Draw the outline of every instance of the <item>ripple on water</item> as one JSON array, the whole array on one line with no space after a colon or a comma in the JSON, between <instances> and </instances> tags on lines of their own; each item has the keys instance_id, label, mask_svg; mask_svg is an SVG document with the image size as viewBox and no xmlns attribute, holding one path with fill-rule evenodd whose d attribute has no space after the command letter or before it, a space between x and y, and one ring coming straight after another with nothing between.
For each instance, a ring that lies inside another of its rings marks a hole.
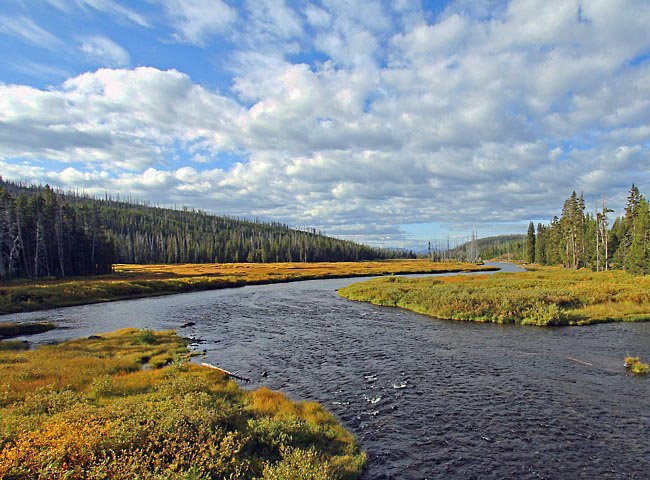
<instances>
[{"instance_id":1,"label":"ripple on water","mask_svg":"<svg viewBox=\"0 0 650 480\"><path fill-rule=\"evenodd\" d=\"M647 478L650 468L647 435L650 430L650 379L627 377L620 363L628 352L650 359L650 324L611 324L577 328L546 329L440 321L396 309L380 308L339 298L335 290L355 281L342 279L238 288L70 308L50 311L47 316L67 327L34 337L40 341L79 337L128 326L159 329L178 328L189 320L197 324L181 331L202 340L197 349L208 351L203 360L254 379L246 388L266 387L281 389L294 398L317 400L328 406L357 437L369 456L365 479L478 478L482 479L593 478ZM27 319L40 313L5 317Z\"/></svg>"}]
</instances>

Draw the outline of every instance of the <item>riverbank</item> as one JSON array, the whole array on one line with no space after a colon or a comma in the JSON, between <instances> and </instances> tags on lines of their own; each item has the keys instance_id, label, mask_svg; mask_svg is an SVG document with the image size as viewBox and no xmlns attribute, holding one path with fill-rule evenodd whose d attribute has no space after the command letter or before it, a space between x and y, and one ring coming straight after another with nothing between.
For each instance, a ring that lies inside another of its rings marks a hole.
<instances>
[{"instance_id":1,"label":"riverbank","mask_svg":"<svg viewBox=\"0 0 650 480\"><path fill-rule=\"evenodd\" d=\"M25 335L33 335L51 330L57 327L52 322L38 322L22 323L18 324L10 322L0 322L0 340Z\"/></svg>"},{"instance_id":2,"label":"riverbank","mask_svg":"<svg viewBox=\"0 0 650 480\"><path fill-rule=\"evenodd\" d=\"M493 267L479 266L469 263L436 263L425 260L391 260L387 261L299 263L271 263L267 264L251 263L214 264L115 265L115 273L103 276L61 279L18 280L0 283L0 314L23 312L78 305L195 291L317 279L408 274L443 273L498 270Z\"/></svg>"},{"instance_id":3,"label":"riverbank","mask_svg":"<svg viewBox=\"0 0 650 480\"><path fill-rule=\"evenodd\" d=\"M189 356L187 341L170 332L125 330L25 351L0 350L0 478L157 478L265 478L358 479L366 457L359 451L355 438L316 402L290 402L284 395L263 388L250 392L241 389L220 372L186 362Z\"/></svg>"},{"instance_id":4,"label":"riverbank","mask_svg":"<svg viewBox=\"0 0 650 480\"><path fill-rule=\"evenodd\" d=\"M520 273L413 279L396 277L376 279L348 286L338 292L346 299L368 302L377 305L399 307L442 319L546 326L575 325L623 321L650 321L650 276L636 276L620 271L594 272L586 269L575 271L557 267L529 267L530 271Z\"/></svg>"}]
</instances>

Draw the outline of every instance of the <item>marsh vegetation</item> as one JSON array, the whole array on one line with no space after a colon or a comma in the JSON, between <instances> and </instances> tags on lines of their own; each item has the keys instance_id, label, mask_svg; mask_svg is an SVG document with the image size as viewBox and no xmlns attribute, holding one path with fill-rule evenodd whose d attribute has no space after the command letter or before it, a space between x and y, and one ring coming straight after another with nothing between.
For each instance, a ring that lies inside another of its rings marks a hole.
<instances>
[{"instance_id":1,"label":"marsh vegetation","mask_svg":"<svg viewBox=\"0 0 650 480\"><path fill-rule=\"evenodd\" d=\"M321 479L338 478L357 478L365 462L365 455L359 452L355 438L316 402L292 402L283 395L263 388L250 392L244 391L220 372L186 362L189 356L185 340L170 332L127 330L30 350L0 350L0 478L132 479L285 478Z\"/></svg>"},{"instance_id":2,"label":"marsh vegetation","mask_svg":"<svg viewBox=\"0 0 650 480\"><path fill-rule=\"evenodd\" d=\"M642 362L639 357L628 356L625 360L625 367L629 369L632 373L637 374L645 375L646 374L650 374L650 364Z\"/></svg>"},{"instance_id":3,"label":"marsh vegetation","mask_svg":"<svg viewBox=\"0 0 650 480\"><path fill-rule=\"evenodd\" d=\"M4 322L0 322L0 340L19 336L30 335L46 332L47 331L56 328L55 324L51 322L28 322L24 323Z\"/></svg>"},{"instance_id":4,"label":"marsh vegetation","mask_svg":"<svg viewBox=\"0 0 650 480\"><path fill-rule=\"evenodd\" d=\"M633 275L622 271L595 272L585 269L575 271L557 267L540 267L524 273L424 278L416 279L395 277L375 279L351 285L339 291L340 295L348 299L368 302L378 305L400 307L443 319L547 326L556 325L579 325L603 322L624 321L650 321L650 277Z\"/></svg>"},{"instance_id":5,"label":"marsh vegetation","mask_svg":"<svg viewBox=\"0 0 650 480\"><path fill-rule=\"evenodd\" d=\"M435 263L424 260L386 260L362 262L277 263L264 264L250 263L208 264L115 265L115 274L79 278L42 280L37 281L21 280L0 283L0 313L12 313L130 298L233 287L255 284L263 284L315 279L414 273L436 273L484 270L495 270L492 268L457 262Z\"/></svg>"}]
</instances>

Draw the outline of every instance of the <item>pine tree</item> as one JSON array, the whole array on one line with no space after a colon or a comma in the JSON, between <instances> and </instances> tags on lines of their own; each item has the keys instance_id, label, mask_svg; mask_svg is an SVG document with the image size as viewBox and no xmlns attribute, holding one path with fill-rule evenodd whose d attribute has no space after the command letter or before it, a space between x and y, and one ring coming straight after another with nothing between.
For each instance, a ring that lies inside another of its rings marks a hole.
<instances>
[{"instance_id":1,"label":"pine tree","mask_svg":"<svg viewBox=\"0 0 650 480\"><path fill-rule=\"evenodd\" d=\"M538 223L537 228L536 240L535 247L535 263L542 265L546 265L546 255L547 229L540 223Z\"/></svg>"},{"instance_id":2,"label":"pine tree","mask_svg":"<svg viewBox=\"0 0 650 480\"><path fill-rule=\"evenodd\" d=\"M560 221L564 245L564 255L565 265L569 268L577 269L580 263L581 251L581 240L582 236L581 231L584 224L584 220L583 211L575 191L574 191L564 204Z\"/></svg>"},{"instance_id":3,"label":"pine tree","mask_svg":"<svg viewBox=\"0 0 650 480\"><path fill-rule=\"evenodd\" d=\"M526 246L526 261L529 263L535 263L535 243L536 245L535 227L532 221L531 221L528 226Z\"/></svg>"},{"instance_id":4,"label":"pine tree","mask_svg":"<svg viewBox=\"0 0 650 480\"><path fill-rule=\"evenodd\" d=\"M646 274L650 273L650 211L648 202L641 196L636 205L633 224L633 235L629 250L624 263L626 270L635 274Z\"/></svg>"}]
</instances>

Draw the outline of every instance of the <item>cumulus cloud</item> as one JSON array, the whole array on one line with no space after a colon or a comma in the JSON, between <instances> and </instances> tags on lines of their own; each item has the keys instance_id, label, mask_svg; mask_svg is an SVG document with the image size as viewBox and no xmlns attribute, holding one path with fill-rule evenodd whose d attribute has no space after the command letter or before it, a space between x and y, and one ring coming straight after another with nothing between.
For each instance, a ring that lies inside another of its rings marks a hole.
<instances>
[{"instance_id":1,"label":"cumulus cloud","mask_svg":"<svg viewBox=\"0 0 650 480\"><path fill-rule=\"evenodd\" d=\"M4 157L38 157L64 162L83 161L91 165L99 162L111 164L116 168L137 169L153 165L178 141L185 148L204 146L209 152L229 148L232 144L232 132L236 130L241 108L232 101L204 89L192 83L188 76L173 70L163 71L152 68L142 67L131 70L102 69L69 79L56 89L42 90L24 86L0 85L0 146Z\"/></svg>"},{"instance_id":2,"label":"cumulus cloud","mask_svg":"<svg viewBox=\"0 0 650 480\"><path fill-rule=\"evenodd\" d=\"M91 36L83 39L80 46L80 50L89 57L104 66L127 66L130 62L130 57L127 51L109 38L102 36Z\"/></svg>"},{"instance_id":3,"label":"cumulus cloud","mask_svg":"<svg viewBox=\"0 0 650 480\"><path fill-rule=\"evenodd\" d=\"M583 190L589 201L606 192L618 209L631 182L650 192L650 64L648 60L650 8L645 1L603 2L512 0L485 11L477 10L475 2L453 2L433 19L411 2L363 2L364 9L347 1L328 0L295 8L284 3L251 3L238 11L226 4L193 0L165 1L179 40L207 47L213 35L226 35L235 46L229 58L233 69L232 88L219 92L198 84L182 72L151 68L103 69L73 77L57 87L43 89L0 84L0 166L7 176L26 176L66 187L81 185L91 192L118 191L165 204L186 204L224 213L255 216L316 228L366 241L395 244L406 236L398 226L439 222L451 225L506 225L553 216L573 189ZM43 168L20 159L32 158L60 162L60 167ZM247 26L239 33L228 30L245 16ZM299 52L308 60L294 60Z\"/></svg>"}]
</instances>

